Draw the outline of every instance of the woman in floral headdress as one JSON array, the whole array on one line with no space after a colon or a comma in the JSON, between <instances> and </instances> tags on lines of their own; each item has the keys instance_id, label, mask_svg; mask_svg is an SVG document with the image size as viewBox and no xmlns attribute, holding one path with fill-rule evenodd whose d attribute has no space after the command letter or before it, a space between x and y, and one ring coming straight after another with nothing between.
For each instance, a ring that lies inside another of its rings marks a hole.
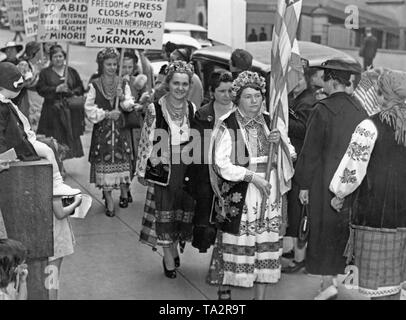
<instances>
[{"instance_id":1,"label":"woman in floral headdress","mask_svg":"<svg viewBox=\"0 0 406 320\"><path fill-rule=\"evenodd\" d=\"M193 66L182 61L175 61L168 66L166 80L169 90L158 102L149 105L141 135L137 164L137 174L141 183L145 185L152 182L155 201L155 207L149 209L152 214L152 220L155 225L158 245L163 247L164 257L163 262L164 274L169 278L176 278L176 267L180 267L180 262L177 248L180 241L190 241L192 237L192 223L194 207L193 199L183 190L184 177L187 166L184 162L186 149L184 148L190 141L190 123L192 122L196 107L193 103L187 100L193 74ZM148 205L151 201L151 190L147 193L146 206L148 211ZM151 221L145 218L146 222Z\"/></svg>"},{"instance_id":2,"label":"woman in floral headdress","mask_svg":"<svg viewBox=\"0 0 406 320\"><path fill-rule=\"evenodd\" d=\"M349 261L353 261L358 270L360 293L372 298L399 299L400 284L406 281L406 188L405 184L406 178L406 73L401 71L383 70L378 78L377 94L379 106L373 108L382 111L361 122L355 130L348 148L330 184L330 189L335 195L330 204L339 212L342 211L344 200L356 191L355 200L352 206L351 230L348 248L346 254Z\"/></svg>"},{"instance_id":3,"label":"woman in floral headdress","mask_svg":"<svg viewBox=\"0 0 406 320\"><path fill-rule=\"evenodd\" d=\"M267 285L278 282L281 275L281 268L280 259L282 252L282 237L280 231L282 220L282 195L289 190L288 182L293 175L291 156L294 152L288 138L277 129L271 131L271 120L269 114L262 111L266 85L265 79L254 72L244 71L233 83L232 90L237 109L222 121L219 128L213 134L211 159L213 164L211 168L212 187L220 200L216 206L217 218L221 226L222 233L221 246L223 270L222 289L219 293L219 299L231 299L230 290L225 290L226 286L251 287L255 286L255 299L264 300ZM278 151L278 165L285 173L281 176L273 169L270 181L265 181L265 172L271 143L275 143ZM260 218L260 205L263 197L268 197L268 204L263 222Z\"/></svg>"},{"instance_id":4,"label":"woman in floral headdress","mask_svg":"<svg viewBox=\"0 0 406 320\"><path fill-rule=\"evenodd\" d=\"M112 48L108 48L101 51L97 56L98 70L99 77L93 80L89 86L89 90L85 104L85 108L87 117L94 125L89 156L89 162L91 163L90 182L95 183L98 188L102 189L105 200L106 208L106 215L112 218L115 214L114 207L114 202L112 196L112 190L117 189L121 189L120 207L124 207L128 206L128 192L132 177L132 163L133 159L130 132L124 128L124 119L123 112L128 112L132 111L134 104L130 88L127 84L123 86L123 81L117 75L119 55L118 51ZM120 101L120 106L119 110L115 109L116 99L118 97Z\"/></svg>"}]
</instances>

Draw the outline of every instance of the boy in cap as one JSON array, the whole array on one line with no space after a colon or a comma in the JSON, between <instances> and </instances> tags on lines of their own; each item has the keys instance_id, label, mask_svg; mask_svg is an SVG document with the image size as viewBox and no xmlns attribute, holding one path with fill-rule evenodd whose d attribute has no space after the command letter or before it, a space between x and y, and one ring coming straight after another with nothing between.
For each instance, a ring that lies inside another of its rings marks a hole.
<instances>
[{"instance_id":1,"label":"boy in cap","mask_svg":"<svg viewBox=\"0 0 406 320\"><path fill-rule=\"evenodd\" d=\"M252 66L253 57L248 51L241 49L237 49L232 52L231 58L229 64L230 70L234 79L236 79L241 72L250 70Z\"/></svg>"},{"instance_id":2,"label":"boy in cap","mask_svg":"<svg viewBox=\"0 0 406 320\"><path fill-rule=\"evenodd\" d=\"M53 191L54 195L76 195L81 193L79 189L74 189L64 184L53 151L45 144L37 141L35 133L32 131L28 120L11 100L18 96L23 86L24 82L22 75L16 66L8 62L1 62L0 67L0 154L12 148L14 148L18 158L24 161L34 161L44 157L52 164L53 170Z\"/></svg>"}]
</instances>

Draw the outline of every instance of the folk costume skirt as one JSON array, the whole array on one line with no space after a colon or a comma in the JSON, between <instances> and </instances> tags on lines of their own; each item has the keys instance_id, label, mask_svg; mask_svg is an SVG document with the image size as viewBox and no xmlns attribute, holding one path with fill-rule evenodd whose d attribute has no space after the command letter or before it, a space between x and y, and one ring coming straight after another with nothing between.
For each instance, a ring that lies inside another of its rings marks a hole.
<instances>
[{"instance_id":1,"label":"folk costume skirt","mask_svg":"<svg viewBox=\"0 0 406 320\"><path fill-rule=\"evenodd\" d=\"M281 267L280 258L282 254L283 243L282 230L282 198L277 196L275 187L272 188L264 223L260 223L260 207L262 199L259 191L251 182L248 187L245 203L240 225L240 231L239 235L234 235L227 233L222 233L222 240L218 244L222 247L220 253L222 255L224 272L222 284L241 287L253 287L254 283L270 284L278 282L281 276ZM271 177L271 182L274 187L276 178L273 171ZM264 177L266 173L256 173Z\"/></svg>"},{"instance_id":2,"label":"folk costume skirt","mask_svg":"<svg viewBox=\"0 0 406 320\"><path fill-rule=\"evenodd\" d=\"M156 232L158 240L157 244L164 247L168 247L177 241L191 241L193 232L193 227L192 223L194 214L194 199L183 190L183 182L187 166L184 164L171 164L171 173L168 186L163 186L155 185L154 188L156 228Z\"/></svg>"},{"instance_id":3,"label":"folk costume skirt","mask_svg":"<svg viewBox=\"0 0 406 320\"><path fill-rule=\"evenodd\" d=\"M390 229L382 229L360 226L352 226L353 238L353 251L355 266L358 266L359 278L359 289L360 293L369 297L379 297L397 294L400 290L400 286L402 282L406 281L406 228Z\"/></svg>"}]
</instances>

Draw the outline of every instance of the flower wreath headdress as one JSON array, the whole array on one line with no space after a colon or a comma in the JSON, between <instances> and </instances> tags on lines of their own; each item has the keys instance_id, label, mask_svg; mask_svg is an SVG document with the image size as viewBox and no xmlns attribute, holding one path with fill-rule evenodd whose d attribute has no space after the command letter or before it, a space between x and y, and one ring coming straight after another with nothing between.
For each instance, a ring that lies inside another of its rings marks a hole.
<instances>
[{"instance_id":1,"label":"flower wreath headdress","mask_svg":"<svg viewBox=\"0 0 406 320\"><path fill-rule=\"evenodd\" d=\"M178 60L171 63L169 65L166 69L165 72L167 75L171 73L184 73L188 74L190 78L193 76L194 72L194 68L192 64L191 63L187 63L184 61L182 61Z\"/></svg>"},{"instance_id":2,"label":"flower wreath headdress","mask_svg":"<svg viewBox=\"0 0 406 320\"><path fill-rule=\"evenodd\" d=\"M259 87L262 94L266 94L266 82L265 78L259 75L258 73L250 71L244 71L235 79L233 83L231 88L232 90L232 96L237 97L240 92L245 88L250 85L254 85Z\"/></svg>"},{"instance_id":3,"label":"flower wreath headdress","mask_svg":"<svg viewBox=\"0 0 406 320\"><path fill-rule=\"evenodd\" d=\"M119 58L120 55L117 49L115 48L106 48L102 50L97 54L97 62L99 63L109 58Z\"/></svg>"}]
</instances>

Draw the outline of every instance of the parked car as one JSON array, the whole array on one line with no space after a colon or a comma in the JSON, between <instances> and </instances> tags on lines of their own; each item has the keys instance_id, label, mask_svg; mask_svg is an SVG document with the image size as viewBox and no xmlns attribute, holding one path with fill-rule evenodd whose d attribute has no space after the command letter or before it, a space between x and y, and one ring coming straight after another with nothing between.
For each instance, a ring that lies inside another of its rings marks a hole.
<instances>
[{"instance_id":1,"label":"parked car","mask_svg":"<svg viewBox=\"0 0 406 320\"><path fill-rule=\"evenodd\" d=\"M179 34L189 36L197 40L201 45L203 47L211 46L212 45L208 38L208 30L201 26L193 24L177 22L166 22L164 28L165 33L175 34Z\"/></svg>"},{"instance_id":2,"label":"parked car","mask_svg":"<svg viewBox=\"0 0 406 320\"><path fill-rule=\"evenodd\" d=\"M202 81L205 98L204 102L208 102L210 98L209 89L209 81L211 73L215 71L229 71L229 63L231 56L232 48L228 46L223 45L203 48L194 52L192 59L196 72ZM299 47L302 58L307 60L310 67L315 67L319 66L325 61L331 59L339 59L344 61L353 66L361 71L361 66L357 60L344 52L327 46L305 41L299 41ZM271 55L272 41L266 41L264 42L251 42L246 44L246 50L250 52L254 57L252 70L259 73L268 80L271 69Z\"/></svg>"}]
</instances>

